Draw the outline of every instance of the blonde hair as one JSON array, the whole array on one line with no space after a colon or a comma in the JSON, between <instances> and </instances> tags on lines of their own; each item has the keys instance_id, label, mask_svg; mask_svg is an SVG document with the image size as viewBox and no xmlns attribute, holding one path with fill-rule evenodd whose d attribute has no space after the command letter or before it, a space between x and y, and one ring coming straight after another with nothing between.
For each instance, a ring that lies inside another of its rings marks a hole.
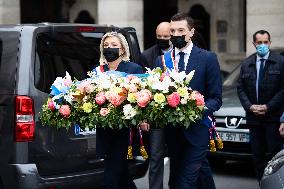
<instances>
[{"instance_id":1,"label":"blonde hair","mask_svg":"<svg viewBox=\"0 0 284 189\"><path fill-rule=\"evenodd\" d=\"M100 51L101 53L99 63L100 61L100 65L103 65L107 63L107 62L103 54L103 49L104 49L103 45L106 38L109 37L117 37L119 40L125 52L121 55L122 60L127 61L131 60L129 59L130 55L129 46L126 39L121 33L115 32L107 32L102 38L100 45Z\"/></svg>"}]
</instances>

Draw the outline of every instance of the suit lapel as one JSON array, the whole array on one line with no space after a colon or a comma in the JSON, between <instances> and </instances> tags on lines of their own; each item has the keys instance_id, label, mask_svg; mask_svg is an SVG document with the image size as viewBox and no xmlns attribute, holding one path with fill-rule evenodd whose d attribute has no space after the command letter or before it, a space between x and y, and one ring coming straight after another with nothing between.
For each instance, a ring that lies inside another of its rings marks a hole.
<instances>
[{"instance_id":1,"label":"suit lapel","mask_svg":"<svg viewBox=\"0 0 284 189\"><path fill-rule=\"evenodd\" d=\"M199 61L199 57L198 55L200 51L200 49L194 45L193 47L187 63L186 72L187 73L188 73L196 68Z\"/></svg>"}]
</instances>

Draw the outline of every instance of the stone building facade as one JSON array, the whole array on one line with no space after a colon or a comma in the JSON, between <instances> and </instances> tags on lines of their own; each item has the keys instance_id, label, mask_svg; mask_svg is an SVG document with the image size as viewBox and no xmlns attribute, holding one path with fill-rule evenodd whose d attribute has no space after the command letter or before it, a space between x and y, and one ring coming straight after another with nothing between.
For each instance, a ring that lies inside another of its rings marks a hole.
<instances>
[{"instance_id":1,"label":"stone building facade","mask_svg":"<svg viewBox=\"0 0 284 189\"><path fill-rule=\"evenodd\" d=\"M284 19L284 0L236 0L232 1L224 0L176 0L177 11L190 14L196 21L197 30L201 32L208 43L209 49L218 54L222 69L230 71L243 59L250 54L254 52L254 48L252 44L252 36L254 32L260 29L268 30L271 34L272 48L284 48L284 26L281 21ZM151 1L141 0L59 0L55 3L61 2L61 20L54 18L50 21L58 21L62 22L66 21L73 22L78 14L80 10L88 10L97 24L112 24L118 26L131 26L136 28L140 44L143 50L144 35L155 35L149 34L143 30L145 21L143 15L144 6L152 6ZM8 24L21 23L25 11L20 8L29 7L28 3L32 3L32 1L40 2L42 0L0 0L0 24ZM49 7L53 7L52 1L47 1ZM44 18L52 13L47 12ZM157 10L157 14L163 14Z\"/></svg>"}]
</instances>

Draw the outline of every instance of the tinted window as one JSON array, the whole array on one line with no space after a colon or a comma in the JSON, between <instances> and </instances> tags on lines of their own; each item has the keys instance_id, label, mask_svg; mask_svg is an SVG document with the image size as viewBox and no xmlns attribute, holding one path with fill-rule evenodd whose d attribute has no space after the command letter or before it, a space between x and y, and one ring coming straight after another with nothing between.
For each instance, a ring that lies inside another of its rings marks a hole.
<instances>
[{"instance_id":1,"label":"tinted window","mask_svg":"<svg viewBox=\"0 0 284 189\"><path fill-rule=\"evenodd\" d=\"M81 80L87 78L87 72L91 70L95 67L99 65L99 59L100 55L99 48L100 43L103 33L58 33L51 35L48 33L42 33L37 36L36 43L36 54L35 77L35 87L44 92L49 93L51 85L56 78L60 76L65 76L66 71L74 78Z\"/></svg>"},{"instance_id":2,"label":"tinted window","mask_svg":"<svg viewBox=\"0 0 284 189\"><path fill-rule=\"evenodd\" d=\"M0 31L0 94L12 94L14 93L15 83L15 76L17 63L18 49L19 37L19 33L14 31Z\"/></svg>"}]
</instances>

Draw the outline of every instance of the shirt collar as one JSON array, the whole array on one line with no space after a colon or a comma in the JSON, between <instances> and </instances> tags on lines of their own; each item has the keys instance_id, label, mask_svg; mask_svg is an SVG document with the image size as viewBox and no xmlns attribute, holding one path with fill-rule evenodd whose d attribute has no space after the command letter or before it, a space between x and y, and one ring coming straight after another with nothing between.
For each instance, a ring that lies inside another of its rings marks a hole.
<instances>
[{"instance_id":1,"label":"shirt collar","mask_svg":"<svg viewBox=\"0 0 284 189\"><path fill-rule=\"evenodd\" d=\"M259 57L261 56L257 55L257 60L255 61L260 61L260 59L264 59L267 60L269 56L270 52L270 51L263 57Z\"/></svg>"},{"instance_id":2,"label":"shirt collar","mask_svg":"<svg viewBox=\"0 0 284 189\"><path fill-rule=\"evenodd\" d=\"M193 47L193 43L191 41L190 43L187 47L187 48L182 51L183 52L188 55L190 55L191 52ZM181 52L179 49L175 48L175 56L180 52Z\"/></svg>"}]
</instances>

